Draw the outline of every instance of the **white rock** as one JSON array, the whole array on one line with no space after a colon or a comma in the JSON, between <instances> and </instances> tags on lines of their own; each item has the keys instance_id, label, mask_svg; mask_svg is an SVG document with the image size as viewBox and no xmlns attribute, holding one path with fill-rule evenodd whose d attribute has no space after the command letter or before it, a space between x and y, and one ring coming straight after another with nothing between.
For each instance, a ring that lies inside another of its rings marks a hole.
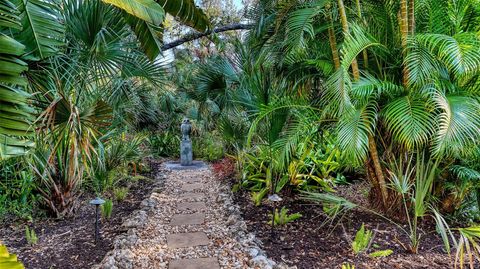
<instances>
[{"instance_id":1,"label":"white rock","mask_svg":"<svg viewBox=\"0 0 480 269\"><path fill-rule=\"evenodd\" d=\"M259 250L255 248L250 248L249 253L250 257L254 258L254 257L258 256L259 252Z\"/></svg>"}]
</instances>

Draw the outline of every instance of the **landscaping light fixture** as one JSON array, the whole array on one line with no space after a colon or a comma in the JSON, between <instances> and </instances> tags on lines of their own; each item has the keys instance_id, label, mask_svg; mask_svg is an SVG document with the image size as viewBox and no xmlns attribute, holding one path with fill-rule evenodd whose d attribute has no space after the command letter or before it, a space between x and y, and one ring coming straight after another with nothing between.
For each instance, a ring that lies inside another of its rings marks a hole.
<instances>
[{"instance_id":1,"label":"landscaping light fixture","mask_svg":"<svg viewBox=\"0 0 480 269\"><path fill-rule=\"evenodd\" d=\"M102 199L98 197L93 200L89 201L91 205L95 205L95 243L96 245L98 241L100 236L99 227L99 206L105 203L106 202Z\"/></svg>"},{"instance_id":2,"label":"landscaping light fixture","mask_svg":"<svg viewBox=\"0 0 480 269\"><path fill-rule=\"evenodd\" d=\"M283 200L279 195L275 194L268 196L267 200L272 203L272 218L271 235L271 239L273 242L274 236L274 230L275 222L274 224L275 219L275 215L277 207L277 203L281 202Z\"/></svg>"}]
</instances>

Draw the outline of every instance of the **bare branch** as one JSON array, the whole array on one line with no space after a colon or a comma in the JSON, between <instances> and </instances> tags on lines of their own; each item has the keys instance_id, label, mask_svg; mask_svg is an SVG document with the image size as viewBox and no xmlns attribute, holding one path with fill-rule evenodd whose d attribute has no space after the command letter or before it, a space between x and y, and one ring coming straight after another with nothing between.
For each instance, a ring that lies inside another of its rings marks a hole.
<instances>
[{"instance_id":1,"label":"bare branch","mask_svg":"<svg viewBox=\"0 0 480 269\"><path fill-rule=\"evenodd\" d=\"M227 31L238 30L247 30L253 28L253 24L243 24L240 23L236 24L232 24L219 27L215 28L215 29L204 32L197 32L190 34L189 34L184 37L163 45L161 49L164 51L178 46L183 44L209 35L213 33L218 33Z\"/></svg>"}]
</instances>

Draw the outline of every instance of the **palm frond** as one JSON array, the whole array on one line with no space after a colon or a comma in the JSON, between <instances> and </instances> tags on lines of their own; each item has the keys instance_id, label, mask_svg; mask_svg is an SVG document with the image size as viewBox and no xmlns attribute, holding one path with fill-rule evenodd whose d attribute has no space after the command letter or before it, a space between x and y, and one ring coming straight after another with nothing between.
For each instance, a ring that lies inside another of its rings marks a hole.
<instances>
[{"instance_id":1,"label":"palm frond","mask_svg":"<svg viewBox=\"0 0 480 269\"><path fill-rule=\"evenodd\" d=\"M389 130L394 140L398 142L408 150L412 150L427 144L433 133L435 128L434 118L432 113L434 106L423 99L410 96L405 96L396 99L387 105L382 113L388 130Z\"/></svg>"},{"instance_id":2,"label":"palm frond","mask_svg":"<svg viewBox=\"0 0 480 269\"><path fill-rule=\"evenodd\" d=\"M16 36L20 42L26 46L26 53L29 57L36 58L36 57L43 58L56 54L60 48L64 46L65 32L65 28L61 21L63 21L63 17L57 2L53 0L31 0L27 1L21 0L13 0L12 2L17 6L20 13L21 23L23 27L21 31L16 34Z\"/></svg>"},{"instance_id":3,"label":"palm frond","mask_svg":"<svg viewBox=\"0 0 480 269\"><path fill-rule=\"evenodd\" d=\"M358 109L352 108L344 112L344 113L340 118L338 124L338 144L340 148L344 153L346 158L351 161L354 166L363 164L368 152L368 140L369 134L373 134L377 118L377 109L376 104L370 103Z\"/></svg>"}]
</instances>

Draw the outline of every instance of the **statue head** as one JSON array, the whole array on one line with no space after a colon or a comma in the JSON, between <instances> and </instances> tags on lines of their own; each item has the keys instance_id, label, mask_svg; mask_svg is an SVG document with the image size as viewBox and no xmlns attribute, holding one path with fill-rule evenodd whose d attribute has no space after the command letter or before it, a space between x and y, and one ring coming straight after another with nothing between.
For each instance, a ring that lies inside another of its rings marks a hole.
<instances>
[{"instance_id":1,"label":"statue head","mask_svg":"<svg viewBox=\"0 0 480 269\"><path fill-rule=\"evenodd\" d=\"M183 123L190 123L190 120L189 119L185 117L182 122Z\"/></svg>"}]
</instances>

